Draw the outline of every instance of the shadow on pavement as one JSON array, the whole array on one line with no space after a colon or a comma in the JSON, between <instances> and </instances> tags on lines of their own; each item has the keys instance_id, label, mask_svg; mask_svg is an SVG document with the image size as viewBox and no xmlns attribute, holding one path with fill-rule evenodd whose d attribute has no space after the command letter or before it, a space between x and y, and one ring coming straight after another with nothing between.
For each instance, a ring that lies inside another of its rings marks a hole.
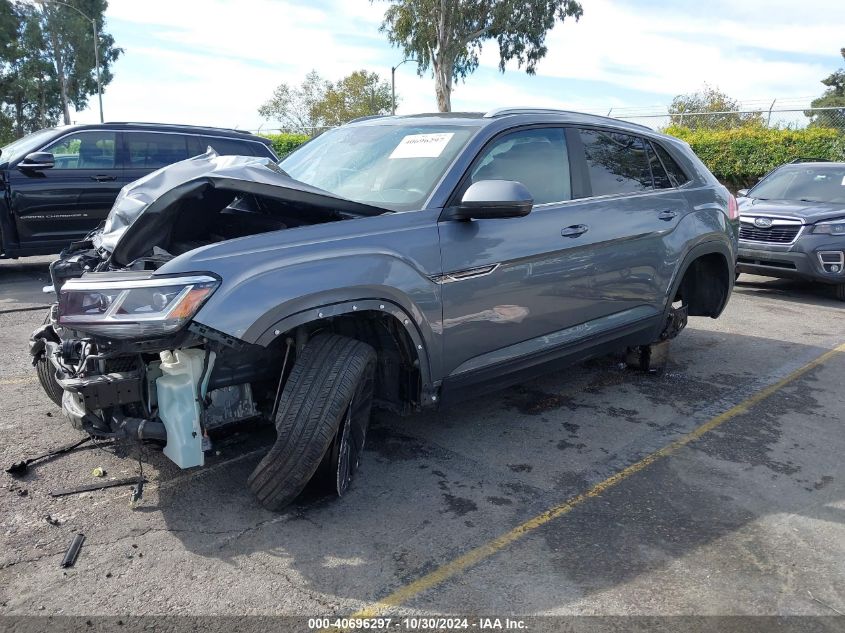
<instances>
[{"instance_id":1,"label":"shadow on pavement","mask_svg":"<svg viewBox=\"0 0 845 633\"><path fill-rule=\"evenodd\" d=\"M720 332L721 343L713 348L713 333L694 330L685 332L686 342L662 376L650 376L619 368L617 358L607 358L443 412L402 419L379 413L374 418L363 465L350 493L338 501L310 489L287 510L277 514L260 509L246 487L246 479L274 437L272 430L220 444L223 454L236 460L191 477L163 465L157 510L184 547L198 555L229 561L258 551L274 559L280 574L297 573L311 590L345 599L374 600L612 475L760 389L768 340ZM548 591L512 586L507 591L526 594L516 601L494 591L484 593L491 607L518 604L523 612L545 611L628 582L643 574L661 569L768 516L798 514L843 524L845 512L820 501L845 499L842 459L845 443L838 418L825 412L818 368L703 438L677 457L663 459L541 529L531 539L543 549L540 562L526 564ZM757 371L728 372L720 355L730 352L745 357ZM796 360L815 358L825 349L794 344L783 353ZM713 350L706 368L691 360L698 348ZM725 560L729 568L753 563ZM503 557L520 558L511 549Z\"/></svg>"}]
</instances>

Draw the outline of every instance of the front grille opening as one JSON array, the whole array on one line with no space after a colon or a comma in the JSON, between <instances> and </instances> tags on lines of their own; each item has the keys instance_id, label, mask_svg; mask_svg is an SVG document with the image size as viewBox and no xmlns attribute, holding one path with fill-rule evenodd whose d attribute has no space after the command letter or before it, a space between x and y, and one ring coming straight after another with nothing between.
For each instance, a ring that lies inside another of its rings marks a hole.
<instances>
[{"instance_id":1,"label":"front grille opening","mask_svg":"<svg viewBox=\"0 0 845 633\"><path fill-rule=\"evenodd\" d=\"M764 260L755 260L748 258L743 258L742 257L738 258L738 263L739 263L757 266L763 266L773 268L777 268L793 270L797 269L795 264L791 262Z\"/></svg>"},{"instance_id":2,"label":"front grille opening","mask_svg":"<svg viewBox=\"0 0 845 633\"><path fill-rule=\"evenodd\" d=\"M796 237L801 229L800 225L789 226L779 225L768 228L761 228L743 223L740 227L740 239L746 241L773 243L791 243Z\"/></svg>"}]
</instances>

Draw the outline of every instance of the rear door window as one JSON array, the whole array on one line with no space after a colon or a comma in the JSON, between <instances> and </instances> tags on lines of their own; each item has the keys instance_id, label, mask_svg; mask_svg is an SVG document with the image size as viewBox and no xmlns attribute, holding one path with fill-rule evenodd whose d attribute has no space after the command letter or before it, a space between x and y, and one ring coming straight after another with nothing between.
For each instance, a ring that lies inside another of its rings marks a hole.
<instances>
[{"instance_id":1,"label":"rear door window","mask_svg":"<svg viewBox=\"0 0 845 633\"><path fill-rule=\"evenodd\" d=\"M188 158L187 140L185 136L178 134L171 134L136 132L129 132L125 136L129 160L128 168L141 168L156 169Z\"/></svg>"},{"instance_id":2,"label":"rear door window","mask_svg":"<svg viewBox=\"0 0 845 633\"><path fill-rule=\"evenodd\" d=\"M597 130L581 129L579 133L584 147L585 157L593 196L600 196L642 192L653 189L653 182L643 140L638 137L621 133Z\"/></svg>"},{"instance_id":3,"label":"rear door window","mask_svg":"<svg viewBox=\"0 0 845 633\"><path fill-rule=\"evenodd\" d=\"M674 187L680 186L689 181L689 178L677 163L665 149L659 143L651 142L652 145L666 171L669 179Z\"/></svg>"}]
</instances>

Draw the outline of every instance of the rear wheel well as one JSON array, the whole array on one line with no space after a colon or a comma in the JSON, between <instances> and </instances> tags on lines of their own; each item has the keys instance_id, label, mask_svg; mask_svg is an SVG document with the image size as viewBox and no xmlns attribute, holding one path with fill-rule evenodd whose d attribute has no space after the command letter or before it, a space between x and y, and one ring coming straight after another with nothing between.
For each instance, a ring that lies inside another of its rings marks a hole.
<instances>
[{"instance_id":1,"label":"rear wheel well","mask_svg":"<svg viewBox=\"0 0 845 633\"><path fill-rule=\"evenodd\" d=\"M285 341L291 341L294 345L295 355L300 352L309 339L318 333L329 332L365 342L376 350L377 360L375 374L374 405L403 415L418 408L421 402L421 388L420 355L414 343L399 319L385 312L362 310L355 313L343 314L307 323L279 335L275 340L284 349ZM293 363L289 359L288 370Z\"/></svg>"},{"instance_id":2,"label":"rear wheel well","mask_svg":"<svg viewBox=\"0 0 845 633\"><path fill-rule=\"evenodd\" d=\"M729 267L726 259L721 253L710 253L697 258L689 264L677 289L673 302L680 302L687 307L689 316L707 316L717 318L725 306L729 295L733 273Z\"/></svg>"}]
</instances>

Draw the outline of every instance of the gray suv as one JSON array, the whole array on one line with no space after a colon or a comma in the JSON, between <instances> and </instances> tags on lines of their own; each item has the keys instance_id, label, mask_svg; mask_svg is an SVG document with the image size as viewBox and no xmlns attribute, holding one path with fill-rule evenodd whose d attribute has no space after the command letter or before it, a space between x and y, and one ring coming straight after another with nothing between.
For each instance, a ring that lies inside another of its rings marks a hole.
<instances>
[{"instance_id":1,"label":"gray suv","mask_svg":"<svg viewBox=\"0 0 845 633\"><path fill-rule=\"evenodd\" d=\"M719 317L732 291L737 252L737 204L684 143L634 124L600 117L552 110L504 109L486 113L380 117L357 121L322 134L277 164L269 160L204 154L160 170L123 188L104 226L70 247L51 268L57 301L46 324L32 335L31 352L43 387L76 426L95 436L164 444L164 453L183 469L202 465L212 440L225 428L251 419L275 424L277 441L251 474L248 485L266 508L281 509L314 477L343 495L360 461L372 406L404 414L527 379L585 358L625 349L641 363L682 329L688 316Z\"/></svg>"}]
</instances>

